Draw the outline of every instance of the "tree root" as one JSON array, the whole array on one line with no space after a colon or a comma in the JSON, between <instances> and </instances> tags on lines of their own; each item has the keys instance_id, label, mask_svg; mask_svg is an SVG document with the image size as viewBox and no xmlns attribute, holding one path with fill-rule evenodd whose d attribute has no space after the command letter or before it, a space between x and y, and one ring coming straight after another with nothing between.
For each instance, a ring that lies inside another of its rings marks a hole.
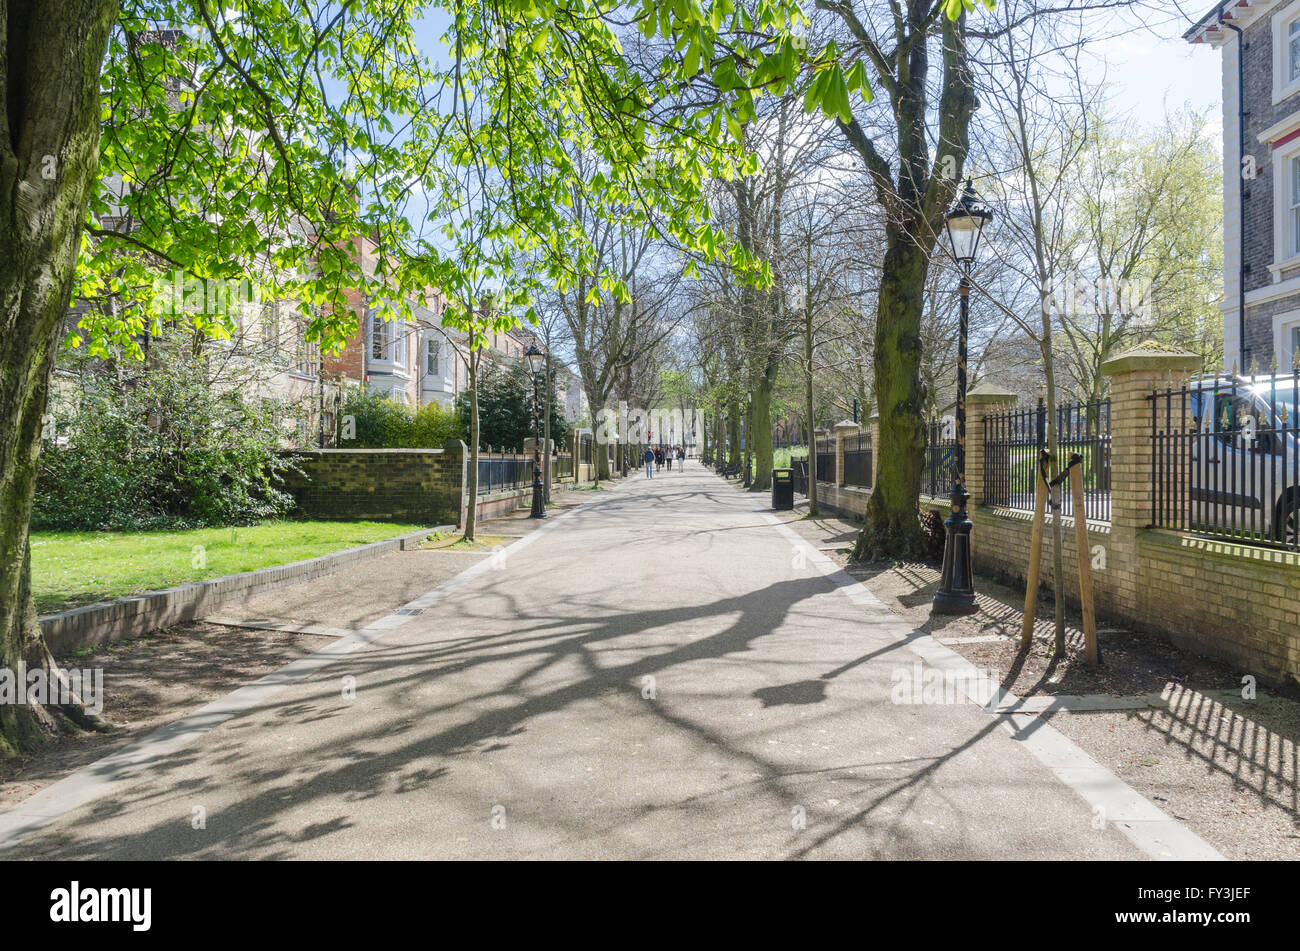
<instances>
[{"instance_id":1,"label":"tree root","mask_svg":"<svg viewBox=\"0 0 1300 951\"><path fill-rule=\"evenodd\" d=\"M64 673L46 647L43 651L43 669L51 684L58 683L61 695L71 698L69 703L26 703L0 706L0 760L38 751L55 737L86 732L109 732L113 728L98 715L88 712L81 698L71 688Z\"/></svg>"}]
</instances>

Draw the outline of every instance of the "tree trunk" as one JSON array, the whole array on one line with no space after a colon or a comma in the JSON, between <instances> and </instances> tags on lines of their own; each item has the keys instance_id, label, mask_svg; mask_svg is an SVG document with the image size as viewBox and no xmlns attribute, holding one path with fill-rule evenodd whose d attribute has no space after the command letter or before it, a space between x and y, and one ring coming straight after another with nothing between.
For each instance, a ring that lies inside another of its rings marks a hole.
<instances>
[{"instance_id":1,"label":"tree trunk","mask_svg":"<svg viewBox=\"0 0 1300 951\"><path fill-rule=\"evenodd\" d=\"M50 662L40 630L31 589L29 525L34 496L41 440L62 319L67 312L90 190L97 181L100 116L99 78L109 30L119 10L116 0L29 0L0 6L0 75L6 119L0 139L0 588L0 666L14 669L20 660L36 667ZM0 704L0 757L35 747L59 723L38 705ZM86 722L72 710L63 710L76 721Z\"/></svg>"},{"instance_id":2,"label":"tree trunk","mask_svg":"<svg viewBox=\"0 0 1300 951\"><path fill-rule=\"evenodd\" d=\"M551 347L548 333L546 342L545 385L545 402L542 449L544 491L543 497L546 504L551 504L551 467L552 463L551 440L551 412L553 405L552 399L551 358Z\"/></svg>"},{"instance_id":3,"label":"tree trunk","mask_svg":"<svg viewBox=\"0 0 1300 951\"><path fill-rule=\"evenodd\" d=\"M815 410L814 395L814 357L813 320L811 307L806 306L804 328L805 362L805 407L808 435L808 482L809 516L819 516L818 497L815 473L813 468L816 463L815 448L812 435Z\"/></svg>"},{"instance_id":4,"label":"tree trunk","mask_svg":"<svg viewBox=\"0 0 1300 951\"><path fill-rule=\"evenodd\" d=\"M866 509L864 525L853 558L918 557L924 552L918 507L925 446L924 391L920 375L922 348L920 333L927 263L927 244L901 228L890 235L882 269L874 347L874 375L879 417L879 444L873 448L877 458L875 482Z\"/></svg>"},{"instance_id":5,"label":"tree trunk","mask_svg":"<svg viewBox=\"0 0 1300 951\"><path fill-rule=\"evenodd\" d=\"M727 422L729 443L727 457L728 466L739 466L741 461L740 456L740 410L738 402L733 400L729 405Z\"/></svg>"},{"instance_id":6,"label":"tree trunk","mask_svg":"<svg viewBox=\"0 0 1300 951\"><path fill-rule=\"evenodd\" d=\"M470 434L470 458L466 486L466 509L463 536L466 540L473 541L475 537L478 493L480 423L478 400L478 385L479 355L471 350L468 361L471 417Z\"/></svg>"},{"instance_id":7,"label":"tree trunk","mask_svg":"<svg viewBox=\"0 0 1300 951\"><path fill-rule=\"evenodd\" d=\"M759 378L754 394L752 413L752 437L755 463L753 483L751 487L754 491L768 491L771 487L771 474L773 466L773 449L770 405L778 367L770 363L765 369L765 373Z\"/></svg>"}]
</instances>

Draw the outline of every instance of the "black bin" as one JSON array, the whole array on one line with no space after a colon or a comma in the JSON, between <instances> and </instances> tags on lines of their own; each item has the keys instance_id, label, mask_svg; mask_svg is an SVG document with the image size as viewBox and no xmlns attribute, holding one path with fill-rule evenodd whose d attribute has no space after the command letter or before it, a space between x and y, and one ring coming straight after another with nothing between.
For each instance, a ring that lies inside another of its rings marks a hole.
<instances>
[{"instance_id":1,"label":"black bin","mask_svg":"<svg viewBox=\"0 0 1300 951\"><path fill-rule=\"evenodd\" d=\"M792 510L794 506L794 470L790 468L778 468L772 470L772 509L777 510Z\"/></svg>"}]
</instances>

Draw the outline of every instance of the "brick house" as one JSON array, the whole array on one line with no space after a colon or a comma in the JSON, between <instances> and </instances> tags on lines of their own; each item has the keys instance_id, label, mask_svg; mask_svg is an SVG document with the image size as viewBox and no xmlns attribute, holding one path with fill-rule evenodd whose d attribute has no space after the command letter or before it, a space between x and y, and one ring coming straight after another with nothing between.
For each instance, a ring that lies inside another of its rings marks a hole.
<instances>
[{"instance_id":1,"label":"brick house","mask_svg":"<svg viewBox=\"0 0 1300 951\"><path fill-rule=\"evenodd\" d=\"M412 408L434 403L450 407L468 386L468 338L464 333L442 323L447 301L438 293L431 291L422 302L410 302L411 319L406 321L387 321L378 316L377 309L357 295L353 305L358 317L358 333L338 355L324 359L324 372L349 384L365 384ZM488 334L488 350L505 359L522 359L527 346L518 332Z\"/></svg>"},{"instance_id":2,"label":"brick house","mask_svg":"<svg viewBox=\"0 0 1300 951\"><path fill-rule=\"evenodd\" d=\"M1188 42L1208 44L1220 50L1222 73L1224 240L1225 292L1221 305L1224 327L1225 367L1247 372L1255 362L1262 373L1275 361L1288 370L1300 349L1300 0L1223 0L1183 35Z\"/></svg>"}]
</instances>

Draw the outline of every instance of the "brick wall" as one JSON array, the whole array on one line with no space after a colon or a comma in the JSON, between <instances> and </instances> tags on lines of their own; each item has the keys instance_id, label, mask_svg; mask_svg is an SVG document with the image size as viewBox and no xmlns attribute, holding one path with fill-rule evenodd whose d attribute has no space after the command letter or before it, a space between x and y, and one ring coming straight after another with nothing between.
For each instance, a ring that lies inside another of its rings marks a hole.
<instances>
[{"instance_id":1,"label":"brick wall","mask_svg":"<svg viewBox=\"0 0 1300 951\"><path fill-rule=\"evenodd\" d=\"M455 442L442 449L344 449L314 450L298 453L300 474L287 474L285 488L295 497L298 514L313 518L403 521L435 525L461 522L465 458L463 443Z\"/></svg>"},{"instance_id":2,"label":"brick wall","mask_svg":"<svg viewBox=\"0 0 1300 951\"><path fill-rule=\"evenodd\" d=\"M1245 216L1245 262L1248 268L1245 278L1245 289L1249 291L1273 283L1268 267L1273 261L1273 174L1270 145L1257 141L1258 134L1295 110L1295 102L1287 99L1275 107L1272 101L1272 39L1270 17L1264 16L1245 29L1244 74L1245 128L1246 153L1256 158L1257 177L1248 183L1243 209ZM1225 127L1222 134L1236 140L1238 129Z\"/></svg>"},{"instance_id":3,"label":"brick wall","mask_svg":"<svg viewBox=\"0 0 1300 951\"><path fill-rule=\"evenodd\" d=\"M1248 292L1271 286L1275 280L1268 267L1275 261L1274 224L1275 178L1271 144L1258 139L1259 133L1294 114L1300 107L1300 95L1293 94L1274 104L1273 99L1273 14L1282 9L1280 5L1245 28L1243 61L1245 110L1244 133L1246 154L1255 158L1256 178L1246 181L1242 208L1244 216L1244 288ZM1257 361L1261 372L1266 371L1274 355L1273 316L1300 308L1300 295L1290 294L1285 297L1246 305L1244 349L1247 363L1237 369L1246 374L1252 361ZM1232 147L1224 152L1236 154L1236 122L1222 132ZM1284 280L1297 276L1298 270L1282 271L1278 279ZM1235 224L1224 242L1234 245L1237 239ZM1237 355L1229 353L1226 358L1229 368ZM1229 181L1228 188L1237 188L1235 174ZM1236 38L1231 37L1228 42L1235 50Z\"/></svg>"}]
</instances>

